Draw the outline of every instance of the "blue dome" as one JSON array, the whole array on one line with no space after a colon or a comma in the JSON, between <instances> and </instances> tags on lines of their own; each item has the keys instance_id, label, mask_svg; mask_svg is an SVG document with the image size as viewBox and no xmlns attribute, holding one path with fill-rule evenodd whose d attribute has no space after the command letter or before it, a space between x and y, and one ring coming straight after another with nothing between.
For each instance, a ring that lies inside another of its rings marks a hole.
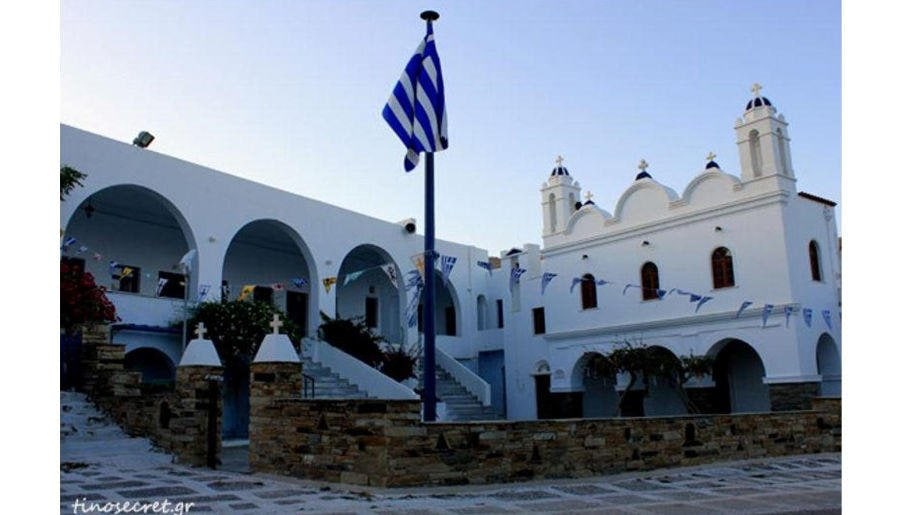
<instances>
[{"instance_id":1,"label":"blue dome","mask_svg":"<svg viewBox=\"0 0 897 515\"><path fill-rule=\"evenodd\" d=\"M566 168L562 166L558 166L553 169L551 173L551 177L560 176L571 176Z\"/></svg>"},{"instance_id":2,"label":"blue dome","mask_svg":"<svg viewBox=\"0 0 897 515\"><path fill-rule=\"evenodd\" d=\"M756 97L748 101L745 110L747 111L753 109L751 108L760 107L764 105L772 107L771 101L765 97Z\"/></svg>"},{"instance_id":3,"label":"blue dome","mask_svg":"<svg viewBox=\"0 0 897 515\"><path fill-rule=\"evenodd\" d=\"M642 171L637 175L635 180L648 179L652 179L652 177L648 172L644 171Z\"/></svg>"},{"instance_id":4,"label":"blue dome","mask_svg":"<svg viewBox=\"0 0 897 515\"><path fill-rule=\"evenodd\" d=\"M706 164L705 169L718 169L720 168L718 164L715 161L711 160Z\"/></svg>"}]
</instances>

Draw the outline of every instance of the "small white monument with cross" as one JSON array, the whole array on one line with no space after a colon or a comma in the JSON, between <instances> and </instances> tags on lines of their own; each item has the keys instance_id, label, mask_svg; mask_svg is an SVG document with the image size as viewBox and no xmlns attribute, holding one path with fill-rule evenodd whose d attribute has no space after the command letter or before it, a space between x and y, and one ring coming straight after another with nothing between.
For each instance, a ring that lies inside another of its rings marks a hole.
<instances>
[{"instance_id":1,"label":"small white monument with cross","mask_svg":"<svg viewBox=\"0 0 897 515\"><path fill-rule=\"evenodd\" d=\"M297 363L301 361L290 339L287 334L280 333L280 330L284 325L280 318L279 314L275 313L270 325L273 331L265 336L253 361L254 363L267 362Z\"/></svg>"},{"instance_id":2,"label":"small white monument with cross","mask_svg":"<svg viewBox=\"0 0 897 515\"><path fill-rule=\"evenodd\" d=\"M200 321L195 330L196 338L190 341L185 350L178 367L190 366L208 366L221 367L222 365L212 341L205 338L207 330L203 323Z\"/></svg>"}]
</instances>

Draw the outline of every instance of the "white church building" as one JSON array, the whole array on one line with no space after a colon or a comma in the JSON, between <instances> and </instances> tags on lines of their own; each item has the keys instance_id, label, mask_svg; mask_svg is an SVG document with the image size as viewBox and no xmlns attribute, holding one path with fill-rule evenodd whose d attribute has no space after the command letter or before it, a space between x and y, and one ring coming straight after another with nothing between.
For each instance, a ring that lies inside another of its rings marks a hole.
<instances>
[{"instance_id":1,"label":"white church building","mask_svg":"<svg viewBox=\"0 0 897 515\"><path fill-rule=\"evenodd\" d=\"M490 259L486 250L459 242L436 240L437 253L456 258L453 269L438 273L436 326L439 367L498 417L516 419L613 416L624 381L608 381L590 373L593 364L623 342L663 348L676 355L714 356L714 374L688 385L697 404L711 413L794 409L814 395L840 395L841 328L840 305L840 251L833 202L799 190L791 160L788 124L768 99L757 95L749 101L735 127L740 169L729 173L709 159L681 194L652 178L643 159L633 183L614 204L595 203L561 161L543 177L531 176L533 187L541 186L542 244L524 244ZM389 342L418 342L418 325L410 325L418 298L403 284L415 268L412 259L423 251L423 237L406 222L384 221L65 125L61 129L61 162L89 175L60 206L64 259L77 261L105 287L122 320L113 327L115 341L126 344L126 365L142 370L146 379L168 379L182 356L182 335L173 325L182 319L184 305L248 295L275 304L313 341L323 314L360 318ZM685 406L673 390L656 384L647 396L634 393L625 410L630 415L684 414ZM178 263L189 255L189 277ZM323 363L339 374L339 363ZM389 278L391 264L399 280Z\"/></svg>"}]
</instances>

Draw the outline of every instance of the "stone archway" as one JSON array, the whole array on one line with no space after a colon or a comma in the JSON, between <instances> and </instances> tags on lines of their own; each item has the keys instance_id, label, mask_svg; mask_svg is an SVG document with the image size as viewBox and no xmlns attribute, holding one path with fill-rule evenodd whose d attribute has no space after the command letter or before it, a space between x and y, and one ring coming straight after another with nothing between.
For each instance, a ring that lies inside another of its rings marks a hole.
<instances>
[{"instance_id":1,"label":"stone archway","mask_svg":"<svg viewBox=\"0 0 897 515\"><path fill-rule=\"evenodd\" d=\"M716 386L713 411L722 413L767 412L771 410L769 387L763 381L765 374L765 367L758 353L747 343L741 340L731 338L718 341L707 354L715 357L713 371L713 379Z\"/></svg>"},{"instance_id":2,"label":"stone archway","mask_svg":"<svg viewBox=\"0 0 897 515\"><path fill-rule=\"evenodd\" d=\"M344 257L340 266L336 286L336 313L339 318L359 318L370 328L389 342L398 344L403 342L406 334L401 315L404 302L404 290L401 272L392 256L382 248L371 244L364 244L355 247ZM395 284L389 274L387 265L391 265L395 270Z\"/></svg>"},{"instance_id":3,"label":"stone archway","mask_svg":"<svg viewBox=\"0 0 897 515\"><path fill-rule=\"evenodd\" d=\"M832 336L827 333L823 333L818 340L816 348L816 354L817 370L821 378L820 395L841 397L841 358L836 344Z\"/></svg>"}]
</instances>

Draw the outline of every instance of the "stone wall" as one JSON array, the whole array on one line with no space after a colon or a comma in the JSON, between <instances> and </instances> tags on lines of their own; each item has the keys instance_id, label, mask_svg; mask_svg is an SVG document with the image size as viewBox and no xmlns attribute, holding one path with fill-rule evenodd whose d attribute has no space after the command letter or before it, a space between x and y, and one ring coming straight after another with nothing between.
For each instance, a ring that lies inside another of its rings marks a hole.
<instances>
[{"instance_id":1,"label":"stone wall","mask_svg":"<svg viewBox=\"0 0 897 515\"><path fill-rule=\"evenodd\" d=\"M799 383L779 383L769 384L769 392L771 411L777 411L802 410L810 409L811 400L819 395L820 387L820 382L803 382Z\"/></svg>"},{"instance_id":2,"label":"stone wall","mask_svg":"<svg viewBox=\"0 0 897 515\"><path fill-rule=\"evenodd\" d=\"M589 419L469 423L420 423L420 404L416 401L345 400L312 400L279 398L270 400L264 408L254 409L251 424L250 461L253 471L291 475L304 478L374 486L399 486L477 484L548 478L578 477L765 456L840 451L840 399L821 399L811 411L732 415L703 415L653 418Z\"/></svg>"},{"instance_id":3,"label":"stone wall","mask_svg":"<svg viewBox=\"0 0 897 515\"><path fill-rule=\"evenodd\" d=\"M178 369L176 383L172 385L149 385L141 383L141 373L124 369L125 345L110 342L109 327L104 325L82 328L82 351L81 355L82 379L80 387L97 407L110 416L130 435L148 437L159 447L175 454L179 462L201 466L206 465L209 403L211 385L205 378L220 372L220 369L208 367L184 367ZM221 401L219 397L217 404L217 449L220 450Z\"/></svg>"}]
</instances>

